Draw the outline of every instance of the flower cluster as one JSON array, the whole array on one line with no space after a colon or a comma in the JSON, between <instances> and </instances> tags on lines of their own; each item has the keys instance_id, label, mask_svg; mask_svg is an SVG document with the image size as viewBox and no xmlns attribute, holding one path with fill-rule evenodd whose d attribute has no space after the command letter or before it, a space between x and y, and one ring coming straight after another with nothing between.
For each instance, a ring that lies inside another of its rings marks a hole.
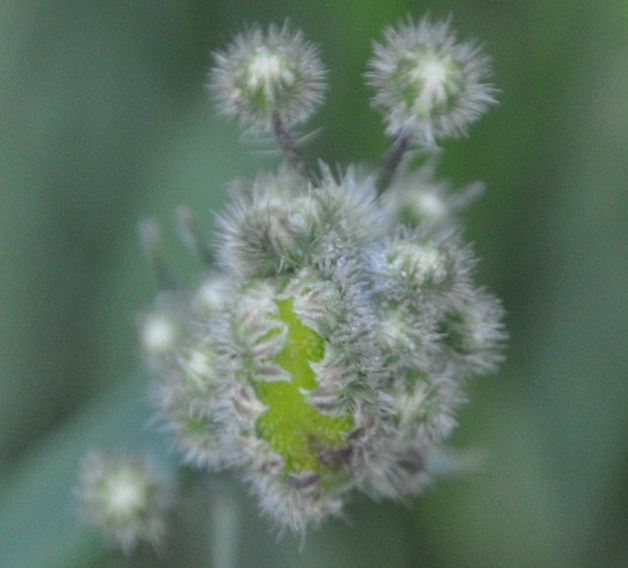
<instances>
[{"instance_id":1,"label":"flower cluster","mask_svg":"<svg viewBox=\"0 0 628 568\"><path fill-rule=\"evenodd\" d=\"M395 138L380 171L366 172L351 166L338 173L321 163L316 171L308 168L289 129L308 118L321 98L325 73L314 48L286 27L254 28L216 56L209 84L221 112L237 119L245 128L274 133L287 161L276 171L232 184L229 205L218 218L212 259L205 277L193 292L164 291L141 323L141 339L149 362L159 377L155 391L159 416L187 464L209 470L234 469L249 485L264 511L281 528L301 532L331 515L340 515L352 493L361 492L375 498L403 499L420 492L430 480L429 460L454 429L457 408L465 401L465 383L469 377L494 371L500 361L504 335L500 303L473 280L475 256L460 234L460 212L482 189L477 184L456 192L434 177L435 161L432 157L414 174L407 168L407 150L413 145L425 150L439 137L460 134L491 100L492 89L484 84L488 60L469 44L457 45L447 23L424 20L417 27L408 22L386 32L384 44L377 44L367 79L376 92L373 104L385 112L388 133ZM189 211L180 215L188 238L207 258L211 249L201 236ZM153 260L159 258L154 230L144 229Z\"/></svg>"},{"instance_id":2,"label":"flower cluster","mask_svg":"<svg viewBox=\"0 0 628 568\"><path fill-rule=\"evenodd\" d=\"M340 513L348 493L356 488L376 498L401 498L419 492L429 479L425 461L451 432L457 407L464 401L464 381L470 376L495 370L503 337L500 303L472 282L473 254L455 233L456 199L436 185L415 186L413 201L403 208L407 182L392 186L384 198L378 198L373 177L363 177L351 168L337 180L327 169L314 185L287 167L277 173L260 175L246 187L234 188L231 205L219 219L219 267L209 273L189 302L189 330L172 342L168 351L151 352L162 378L158 391L160 413L189 464L212 469L232 468L240 471L260 500L264 512L297 532L331 514ZM161 317L162 306L151 317ZM405 221L412 210L414 221Z\"/></svg>"}]
</instances>

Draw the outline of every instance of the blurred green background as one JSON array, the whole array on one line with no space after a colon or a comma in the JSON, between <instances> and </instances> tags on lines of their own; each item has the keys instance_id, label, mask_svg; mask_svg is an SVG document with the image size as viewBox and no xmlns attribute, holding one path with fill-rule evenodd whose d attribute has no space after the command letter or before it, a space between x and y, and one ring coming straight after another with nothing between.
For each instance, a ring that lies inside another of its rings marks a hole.
<instances>
[{"instance_id":1,"label":"blurred green background","mask_svg":"<svg viewBox=\"0 0 628 568\"><path fill-rule=\"evenodd\" d=\"M234 538L238 567L542 567L628 566L628 3L623 0L444 0L438 1L304 0L111 0L104 2L10 0L0 3L0 564L1 568L151 566L230 568L220 557ZM484 179L488 192L467 211L467 233L482 260L477 277L505 301L511 338L507 363L497 376L476 380L452 444L481 451L483 467L469 475L445 479L407 506L358 500L349 508L349 523L332 521L302 542L288 535L277 542L244 493L226 477L215 480L208 498L190 495L175 518L172 538L158 555L148 548L127 559L104 548L99 538L77 522L71 495L80 456L90 447L161 447L146 423L150 415L135 337L135 316L150 305L156 286L136 240L136 222L145 216L157 218L165 229L168 250L185 279L193 279L199 270L177 239L172 209L187 204L208 224L225 199L228 180L276 165L279 156L258 152L260 145L241 140L235 127L214 117L203 87L212 49L221 48L245 23L289 20L320 46L330 73L331 93L310 127L324 126L305 151L332 163L377 162L387 145L379 118L370 108L362 77L372 41L385 26L408 14L418 18L429 10L434 17L451 16L461 38L479 38L492 56L501 104L471 129L471 138L447 143L440 173L459 186Z\"/></svg>"}]
</instances>

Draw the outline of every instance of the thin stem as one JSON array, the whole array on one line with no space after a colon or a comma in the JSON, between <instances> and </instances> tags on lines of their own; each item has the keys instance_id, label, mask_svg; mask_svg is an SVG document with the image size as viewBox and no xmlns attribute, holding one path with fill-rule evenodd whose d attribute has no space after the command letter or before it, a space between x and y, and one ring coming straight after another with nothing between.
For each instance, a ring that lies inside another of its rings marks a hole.
<instances>
[{"instance_id":1,"label":"thin stem","mask_svg":"<svg viewBox=\"0 0 628 568\"><path fill-rule=\"evenodd\" d=\"M411 140L410 134L406 131L401 131L396 137L387 151L384 157L384 161L383 168L378 179L377 184L378 193L381 195L389 186L404 156L409 148Z\"/></svg>"},{"instance_id":2,"label":"thin stem","mask_svg":"<svg viewBox=\"0 0 628 568\"><path fill-rule=\"evenodd\" d=\"M307 169L304 158L295 141L291 133L279 115L276 112L273 116L273 131L279 146L290 163L296 168L299 173L309 180L313 182L311 173Z\"/></svg>"},{"instance_id":3,"label":"thin stem","mask_svg":"<svg viewBox=\"0 0 628 568\"><path fill-rule=\"evenodd\" d=\"M178 290L180 286L167 259L162 247L160 231L156 223L148 218L139 223L138 230L141 243L148 260L156 276L159 287L163 290Z\"/></svg>"},{"instance_id":4,"label":"thin stem","mask_svg":"<svg viewBox=\"0 0 628 568\"><path fill-rule=\"evenodd\" d=\"M211 512L209 527L209 536L211 564L212 568L236 568L239 564L238 553L240 549L241 525L242 517L237 495L234 493L233 486L224 480L214 477L211 482L207 478L201 488L208 502L208 507Z\"/></svg>"},{"instance_id":5,"label":"thin stem","mask_svg":"<svg viewBox=\"0 0 628 568\"><path fill-rule=\"evenodd\" d=\"M185 243L197 252L202 261L206 264L207 267L211 267L213 262L213 256L212 251L199 226L197 219L190 209L183 207L179 207L176 212L181 236Z\"/></svg>"}]
</instances>

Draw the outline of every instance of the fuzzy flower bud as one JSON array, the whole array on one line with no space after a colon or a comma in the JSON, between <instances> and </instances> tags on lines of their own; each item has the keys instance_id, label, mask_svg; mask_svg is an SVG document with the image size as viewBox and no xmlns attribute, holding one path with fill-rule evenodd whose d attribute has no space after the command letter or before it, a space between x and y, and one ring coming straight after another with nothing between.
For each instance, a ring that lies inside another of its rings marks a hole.
<instances>
[{"instance_id":1,"label":"fuzzy flower bud","mask_svg":"<svg viewBox=\"0 0 628 568\"><path fill-rule=\"evenodd\" d=\"M432 157L416 171L399 177L382 197L383 204L392 216L408 226L415 227L421 226L422 233L431 234L454 229L460 225L460 215L466 207L481 195L484 189L484 184L477 182L455 191L451 190L450 183L446 180L440 180L435 177L435 170L439 159Z\"/></svg>"},{"instance_id":2,"label":"fuzzy flower bud","mask_svg":"<svg viewBox=\"0 0 628 568\"><path fill-rule=\"evenodd\" d=\"M190 321L187 301L183 301L178 292L167 291L160 294L157 298L151 310L138 318L139 336L144 355L148 363L152 366L160 366L177 356L177 351L184 341L189 332Z\"/></svg>"},{"instance_id":3,"label":"fuzzy flower bud","mask_svg":"<svg viewBox=\"0 0 628 568\"><path fill-rule=\"evenodd\" d=\"M165 535L166 526L165 517L171 502L170 493L164 481L157 476L151 463L133 456L121 454L110 457L100 453L90 453L84 458L77 493L81 510L87 520L102 531L113 544L128 552L141 541L146 541L154 545L158 545Z\"/></svg>"},{"instance_id":4,"label":"fuzzy flower bud","mask_svg":"<svg viewBox=\"0 0 628 568\"><path fill-rule=\"evenodd\" d=\"M474 43L458 43L447 21L432 22L425 16L417 26L413 22L402 23L395 28L387 28L383 43L375 43L374 53L366 79L376 92L372 105L384 114L388 134L392 136L407 134L418 143L433 146L436 139L465 134L467 126L479 118L489 104L495 103L492 86L486 83L490 61Z\"/></svg>"},{"instance_id":5,"label":"fuzzy flower bud","mask_svg":"<svg viewBox=\"0 0 628 568\"><path fill-rule=\"evenodd\" d=\"M325 88L325 70L319 60L317 50L313 45L305 41L301 32L292 32L285 23L281 28L271 25L266 32L256 27L237 37L226 51L214 53L216 67L210 72L209 87L216 100L221 113L238 120L243 127L254 132L272 132L275 120L280 120L286 126L304 123L322 101Z\"/></svg>"}]
</instances>

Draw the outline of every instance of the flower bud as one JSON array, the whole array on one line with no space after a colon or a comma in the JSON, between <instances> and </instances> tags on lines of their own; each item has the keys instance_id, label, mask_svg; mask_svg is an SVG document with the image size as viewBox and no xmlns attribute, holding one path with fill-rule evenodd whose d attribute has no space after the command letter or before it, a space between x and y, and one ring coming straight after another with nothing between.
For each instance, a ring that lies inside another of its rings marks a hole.
<instances>
[{"instance_id":1,"label":"flower bud","mask_svg":"<svg viewBox=\"0 0 628 568\"><path fill-rule=\"evenodd\" d=\"M177 354L177 350L183 343L189 332L190 325L188 304L177 292L162 292L157 298L151 310L141 316L138 320L139 333L141 346L146 360L151 366L156 367L169 364Z\"/></svg>"},{"instance_id":2,"label":"flower bud","mask_svg":"<svg viewBox=\"0 0 628 568\"><path fill-rule=\"evenodd\" d=\"M155 473L153 464L147 460L123 454L109 456L96 452L88 454L84 459L77 492L81 509L85 517L90 523L99 528L112 543L127 552L134 548L140 541L146 541L154 545L158 545L164 536L166 528L165 516L172 500L167 484Z\"/></svg>"},{"instance_id":3,"label":"flower bud","mask_svg":"<svg viewBox=\"0 0 628 568\"><path fill-rule=\"evenodd\" d=\"M217 470L232 464L231 446L228 429L226 425L232 414L226 409L228 397L223 391L228 388L218 375L220 366L218 362L217 343L213 338L203 334L202 338L189 338L186 347L180 350L177 360L171 364L169 369L155 389L155 401L159 411L159 417L173 438L174 444L182 454L185 462L196 468L202 467Z\"/></svg>"},{"instance_id":4,"label":"flower bud","mask_svg":"<svg viewBox=\"0 0 628 568\"><path fill-rule=\"evenodd\" d=\"M436 179L435 172L438 160L433 158L428 160L417 171L407 175L399 176L382 197L383 204L392 216L404 224L413 228L421 226L421 234L426 235L458 228L460 224L460 213L473 201L483 193L484 185L479 182L470 184L456 191L451 191L451 183L446 180Z\"/></svg>"},{"instance_id":5,"label":"flower bud","mask_svg":"<svg viewBox=\"0 0 628 568\"><path fill-rule=\"evenodd\" d=\"M201 282L193 295L191 303L191 307L194 313L201 317L211 317L215 312L225 309L226 304L229 300L231 291L231 282L221 274L210 273Z\"/></svg>"},{"instance_id":6,"label":"flower bud","mask_svg":"<svg viewBox=\"0 0 628 568\"><path fill-rule=\"evenodd\" d=\"M277 175L261 174L250 184L237 183L231 189L232 205L219 219L222 230L222 246L219 251L223 265L242 277L271 276L292 270L300 265L311 251L314 239L314 225L318 211L317 204L308 193L308 182L292 170L283 167Z\"/></svg>"},{"instance_id":7,"label":"flower bud","mask_svg":"<svg viewBox=\"0 0 628 568\"><path fill-rule=\"evenodd\" d=\"M286 24L280 29L272 25L265 31L256 27L237 37L226 51L215 53L215 65L210 74L209 87L217 102L221 114L237 119L243 127L254 132L264 133L273 131L273 122L278 119L286 126L304 123L322 100L325 87L325 70L319 60L317 49L311 44L305 41L301 32L292 32Z\"/></svg>"},{"instance_id":8,"label":"flower bud","mask_svg":"<svg viewBox=\"0 0 628 568\"><path fill-rule=\"evenodd\" d=\"M443 367L449 368L451 372L465 376L494 372L503 359L502 350L506 336L503 324L504 311L499 301L480 288L472 293L454 298L450 305L446 306L439 325L441 336L442 351L440 356Z\"/></svg>"},{"instance_id":9,"label":"flower bud","mask_svg":"<svg viewBox=\"0 0 628 568\"><path fill-rule=\"evenodd\" d=\"M179 334L178 322L167 313L163 312L154 312L147 315L143 320L141 324L141 339L143 347L148 353L155 354L163 354L173 349Z\"/></svg>"},{"instance_id":10,"label":"flower bud","mask_svg":"<svg viewBox=\"0 0 628 568\"><path fill-rule=\"evenodd\" d=\"M489 72L489 60L474 43L458 43L447 21L432 22L425 16L418 25L408 22L386 30L383 42L375 44L367 79L369 85L377 91L372 102L373 106L383 112L387 126L386 131L390 136L408 135L418 143L430 146L439 138L460 136L466 132L466 127L480 116L489 104L494 103L493 88L485 82Z\"/></svg>"}]
</instances>

